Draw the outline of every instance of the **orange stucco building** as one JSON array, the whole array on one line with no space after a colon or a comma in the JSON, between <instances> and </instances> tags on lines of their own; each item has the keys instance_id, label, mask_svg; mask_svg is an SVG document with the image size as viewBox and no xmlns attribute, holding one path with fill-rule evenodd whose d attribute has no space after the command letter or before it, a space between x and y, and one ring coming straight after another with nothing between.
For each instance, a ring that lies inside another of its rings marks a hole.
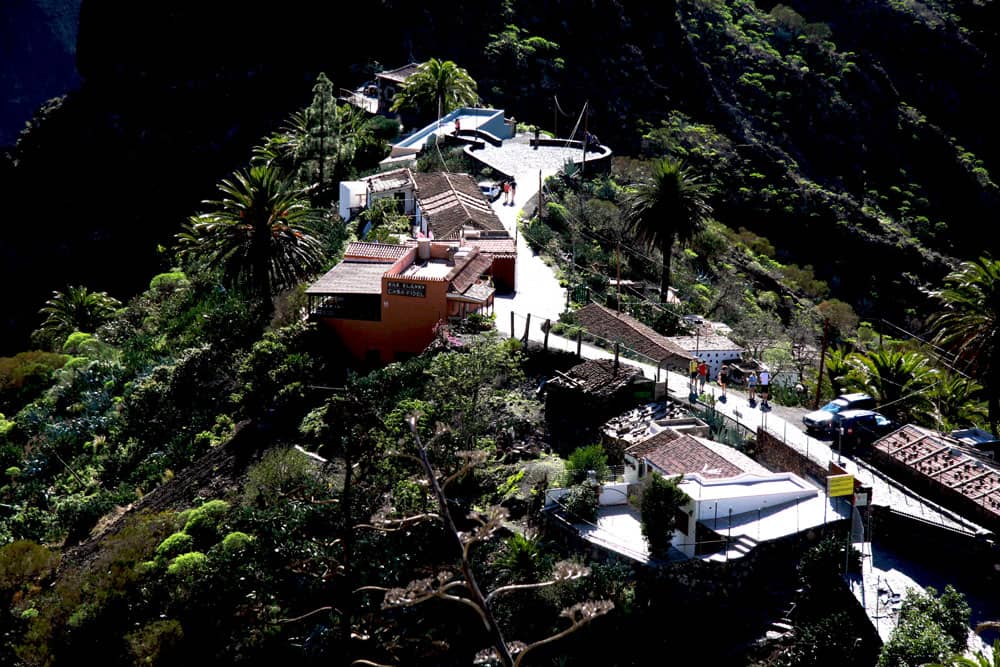
<instances>
[{"instance_id":1,"label":"orange stucco building","mask_svg":"<svg viewBox=\"0 0 1000 667\"><path fill-rule=\"evenodd\" d=\"M421 353L433 339L439 322L477 312L492 312L494 288L490 274L494 261L492 256L476 246L422 239L406 245L357 242L349 244L342 261L307 289L310 316L335 332L353 357L371 363L385 363Z\"/></svg>"}]
</instances>

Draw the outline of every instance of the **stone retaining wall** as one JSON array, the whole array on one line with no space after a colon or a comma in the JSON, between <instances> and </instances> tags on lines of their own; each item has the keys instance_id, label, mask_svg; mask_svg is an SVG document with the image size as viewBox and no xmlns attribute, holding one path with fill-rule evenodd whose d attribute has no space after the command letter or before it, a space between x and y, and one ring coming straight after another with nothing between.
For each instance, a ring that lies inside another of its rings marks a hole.
<instances>
[{"instance_id":1,"label":"stone retaining wall","mask_svg":"<svg viewBox=\"0 0 1000 667\"><path fill-rule=\"evenodd\" d=\"M771 470L793 472L803 478L810 478L820 481L825 480L828 473L824 468L785 443L779 438L762 428L758 428L756 436L756 448L754 458L759 462Z\"/></svg>"}]
</instances>

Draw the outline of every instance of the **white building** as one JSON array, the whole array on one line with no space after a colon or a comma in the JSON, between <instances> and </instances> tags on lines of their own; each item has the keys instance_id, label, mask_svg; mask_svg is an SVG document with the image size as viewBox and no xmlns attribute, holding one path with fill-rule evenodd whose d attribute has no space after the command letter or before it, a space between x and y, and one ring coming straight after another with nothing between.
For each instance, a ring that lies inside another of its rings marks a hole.
<instances>
[{"instance_id":1,"label":"white building","mask_svg":"<svg viewBox=\"0 0 1000 667\"><path fill-rule=\"evenodd\" d=\"M342 181L339 185L339 215L346 223L377 200L387 198L396 199L400 211L412 217L416 214L415 181L409 169L404 168L385 172L357 181Z\"/></svg>"},{"instance_id":2,"label":"white building","mask_svg":"<svg viewBox=\"0 0 1000 667\"><path fill-rule=\"evenodd\" d=\"M687 353L697 358L703 359L709 365L709 379L713 380L717 377L722 365L726 361L740 359L744 349L725 336L717 333L699 334L692 336L679 336L667 337L670 341L681 348Z\"/></svg>"}]
</instances>

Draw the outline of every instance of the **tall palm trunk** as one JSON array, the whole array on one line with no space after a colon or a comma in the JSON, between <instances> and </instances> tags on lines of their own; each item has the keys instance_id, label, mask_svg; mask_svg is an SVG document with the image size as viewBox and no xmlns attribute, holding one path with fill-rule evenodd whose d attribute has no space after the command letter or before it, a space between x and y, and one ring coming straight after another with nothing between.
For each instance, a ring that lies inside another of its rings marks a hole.
<instances>
[{"instance_id":1,"label":"tall palm trunk","mask_svg":"<svg viewBox=\"0 0 1000 667\"><path fill-rule=\"evenodd\" d=\"M667 303L669 296L669 290L671 282L671 260L672 248L675 242L674 235L664 234L661 240L662 265L661 274L660 297L661 303Z\"/></svg>"},{"instance_id":2,"label":"tall palm trunk","mask_svg":"<svg viewBox=\"0 0 1000 667\"><path fill-rule=\"evenodd\" d=\"M269 315L272 307L271 292L270 260L268 252L271 238L271 228L266 219L258 219L254 224L252 233L255 239L251 247L252 255L250 259L253 274L252 287L254 291L253 298L259 301L258 306L262 313Z\"/></svg>"}]
</instances>

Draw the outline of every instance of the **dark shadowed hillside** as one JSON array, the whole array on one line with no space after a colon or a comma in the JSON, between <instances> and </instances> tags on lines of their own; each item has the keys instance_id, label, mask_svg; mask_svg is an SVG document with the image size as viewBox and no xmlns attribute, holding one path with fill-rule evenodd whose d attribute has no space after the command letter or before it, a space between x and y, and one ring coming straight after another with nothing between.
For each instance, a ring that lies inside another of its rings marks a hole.
<instances>
[{"instance_id":1,"label":"dark shadowed hillside","mask_svg":"<svg viewBox=\"0 0 1000 667\"><path fill-rule=\"evenodd\" d=\"M78 53L83 87L39 114L4 169L17 224L0 240L4 282L20 286L6 314L5 339L16 349L36 323L34 313L51 291L77 281L124 298L138 290L165 262L156 245L167 246L181 223L231 170L244 163L253 144L306 102L317 72L326 71L337 86L354 87L375 69L433 57L455 59L477 79L484 101L524 120L566 134L588 102L588 126L620 154L669 151L685 157L715 183L714 205L718 219L769 238L782 260L809 266L865 316L887 309L896 316L920 303L919 286L939 280L953 262L997 245L989 222L996 207L997 138L992 126L996 43L994 5L971 2L798 1L785 6L747 0L685 0L677 3L613 2L488 2L460 12L453 3L362 3L350 20L297 2L260 9L242 4L83 2Z\"/></svg>"}]
</instances>

